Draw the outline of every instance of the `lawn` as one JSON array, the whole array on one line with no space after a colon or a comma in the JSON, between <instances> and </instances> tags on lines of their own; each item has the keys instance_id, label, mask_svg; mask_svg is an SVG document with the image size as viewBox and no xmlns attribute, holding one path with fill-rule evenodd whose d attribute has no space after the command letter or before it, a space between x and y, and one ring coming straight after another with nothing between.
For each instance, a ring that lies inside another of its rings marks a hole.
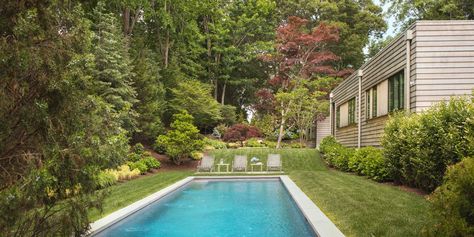
<instances>
[{"instance_id":1,"label":"lawn","mask_svg":"<svg viewBox=\"0 0 474 237\"><path fill-rule=\"evenodd\" d=\"M113 212L145 197L180 180L193 174L193 172L187 171L167 171L165 172L159 172L155 174L115 185L108 188L110 192L108 197L104 200L103 213L101 213L96 209L94 209L90 212L89 217L92 222Z\"/></svg>"},{"instance_id":2,"label":"lawn","mask_svg":"<svg viewBox=\"0 0 474 237\"><path fill-rule=\"evenodd\" d=\"M250 148L248 149L237 149L215 150L211 152L216 158L217 163L221 158L230 163L232 157L237 154L246 154L250 158L255 156L265 161L267 153L278 153L282 155L284 170L291 178L337 226L346 236L417 236L424 225L429 224L430 219L427 215L429 204L422 196L404 191L397 187L372 181L360 176L328 169L319 156L318 152L313 149L282 149ZM142 198L193 173L189 171L168 171L159 173L114 186L110 188L110 195L105 201L104 214L100 215L96 210L91 214L91 218L95 220L107 214Z\"/></svg>"}]
</instances>

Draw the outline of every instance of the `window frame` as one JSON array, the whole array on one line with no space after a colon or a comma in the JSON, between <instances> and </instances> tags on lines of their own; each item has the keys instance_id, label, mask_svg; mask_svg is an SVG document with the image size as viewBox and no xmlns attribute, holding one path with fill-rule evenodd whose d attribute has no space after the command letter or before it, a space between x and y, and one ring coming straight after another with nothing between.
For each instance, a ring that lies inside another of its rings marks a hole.
<instances>
[{"instance_id":1,"label":"window frame","mask_svg":"<svg viewBox=\"0 0 474 237\"><path fill-rule=\"evenodd\" d=\"M392 76L388 79L388 111L389 113L393 113L393 112L405 109L405 89L404 72L403 70L398 72Z\"/></svg>"}]
</instances>

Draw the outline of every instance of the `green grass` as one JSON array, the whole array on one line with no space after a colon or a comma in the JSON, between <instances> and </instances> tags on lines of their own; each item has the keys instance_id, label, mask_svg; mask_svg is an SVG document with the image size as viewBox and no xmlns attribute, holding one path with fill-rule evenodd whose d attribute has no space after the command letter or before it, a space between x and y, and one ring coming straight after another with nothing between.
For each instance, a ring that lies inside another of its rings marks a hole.
<instances>
[{"instance_id":1,"label":"green grass","mask_svg":"<svg viewBox=\"0 0 474 237\"><path fill-rule=\"evenodd\" d=\"M318 152L313 149L255 149L217 150L212 152L218 161L222 158L228 161L236 154L246 154L250 157L257 156L265 161L268 153L280 153L282 157L284 170L291 178L336 225L346 236L418 236L424 225L431 223L427 215L430 204L421 196L404 191L397 187L371 181L364 177L328 169L320 158Z\"/></svg>"},{"instance_id":2,"label":"green grass","mask_svg":"<svg viewBox=\"0 0 474 237\"><path fill-rule=\"evenodd\" d=\"M96 209L91 210L89 217L92 222L130 204L141 199L186 177L192 175L193 172L187 171L167 171L165 172L161 172L148 176L115 185L108 188L110 192L106 199L104 200L103 213L101 213Z\"/></svg>"},{"instance_id":3,"label":"green grass","mask_svg":"<svg viewBox=\"0 0 474 237\"><path fill-rule=\"evenodd\" d=\"M244 148L242 149L226 149L214 150L209 153L215 156L215 162L220 162L220 159L224 159L224 163L228 163L230 164L235 154L236 155L247 155L249 160L253 157L257 157L266 165L267 155L270 153L277 153L281 154L284 171L288 173L295 170L320 171L328 170L323 162L319 157L317 151L313 149L282 149L260 148Z\"/></svg>"},{"instance_id":4,"label":"green grass","mask_svg":"<svg viewBox=\"0 0 474 237\"><path fill-rule=\"evenodd\" d=\"M320 157L318 152L313 149L285 149L250 148L246 149L228 149L211 151L218 163L221 158L230 163L233 156L237 154L245 154L250 158L255 156L265 162L268 153L280 153L282 157L284 170L291 178L337 226L346 236L419 236L424 225L431 224L427 215L430 205L422 196L404 191L397 187L378 183L360 176L328 169ZM110 194L104 203L104 213L100 214L97 210L92 211L90 216L92 220L96 220L120 208L124 207L173 183L188 176L193 175L193 171L167 171L116 185L109 188Z\"/></svg>"}]
</instances>

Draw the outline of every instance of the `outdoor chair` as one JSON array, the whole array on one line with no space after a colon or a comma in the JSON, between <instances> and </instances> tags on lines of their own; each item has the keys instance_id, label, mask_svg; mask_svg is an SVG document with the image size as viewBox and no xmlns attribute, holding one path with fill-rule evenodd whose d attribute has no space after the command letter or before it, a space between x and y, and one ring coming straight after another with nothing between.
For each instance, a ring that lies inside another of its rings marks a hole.
<instances>
[{"instance_id":1,"label":"outdoor chair","mask_svg":"<svg viewBox=\"0 0 474 237\"><path fill-rule=\"evenodd\" d=\"M204 170L211 172L212 172L214 165L214 156L204 155L199 164L197 167L197 172Z\"/></svg>"},{"instance_id":2,"label":"outdoor chair","mask_svg":"<svg viewBox=\"0 0 474 237\"><path fill-rule=\"evenodd\" d=\"M237 171L247 171L247 156L245 155L236 155L232 163L232 172Z\"/></svg>"},{"instance_id":3,"label":"outdoor chair","mask_svg":"<svg viewBox=\"0 0 474 237\"><path fill-rule=\"evenodd\" d=\"M275 170L282 171L282 166L281 155L279 154L268 154L267 163L267 171L271 170Z\"/></svg>"}]
</instances>

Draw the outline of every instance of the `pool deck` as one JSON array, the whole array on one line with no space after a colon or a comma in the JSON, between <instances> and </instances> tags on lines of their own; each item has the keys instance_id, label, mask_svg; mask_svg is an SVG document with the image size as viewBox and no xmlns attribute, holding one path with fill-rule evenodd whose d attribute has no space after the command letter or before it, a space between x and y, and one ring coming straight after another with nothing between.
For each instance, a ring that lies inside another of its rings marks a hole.
<instances>
[{"instance_id":1,"label":"pool deck","mask_svg":"<svg viewBox=\"0 0 474 237\"><path fill-rule=\"evenodd\" d=\"M140 200L114 212L101 219L98 220L91 224L91 228L89 232L92 236L97 233L119 221L136 212L167 195L183 187L190 182L194 180L209 179L262 179L280 179L294 200L316 234L321 237L343 237L343 234L330 220L311 200L287 175L278 175L266 176L260 175L258 176L193 176L185 178Z\"/></svg>"}]
</instances>

